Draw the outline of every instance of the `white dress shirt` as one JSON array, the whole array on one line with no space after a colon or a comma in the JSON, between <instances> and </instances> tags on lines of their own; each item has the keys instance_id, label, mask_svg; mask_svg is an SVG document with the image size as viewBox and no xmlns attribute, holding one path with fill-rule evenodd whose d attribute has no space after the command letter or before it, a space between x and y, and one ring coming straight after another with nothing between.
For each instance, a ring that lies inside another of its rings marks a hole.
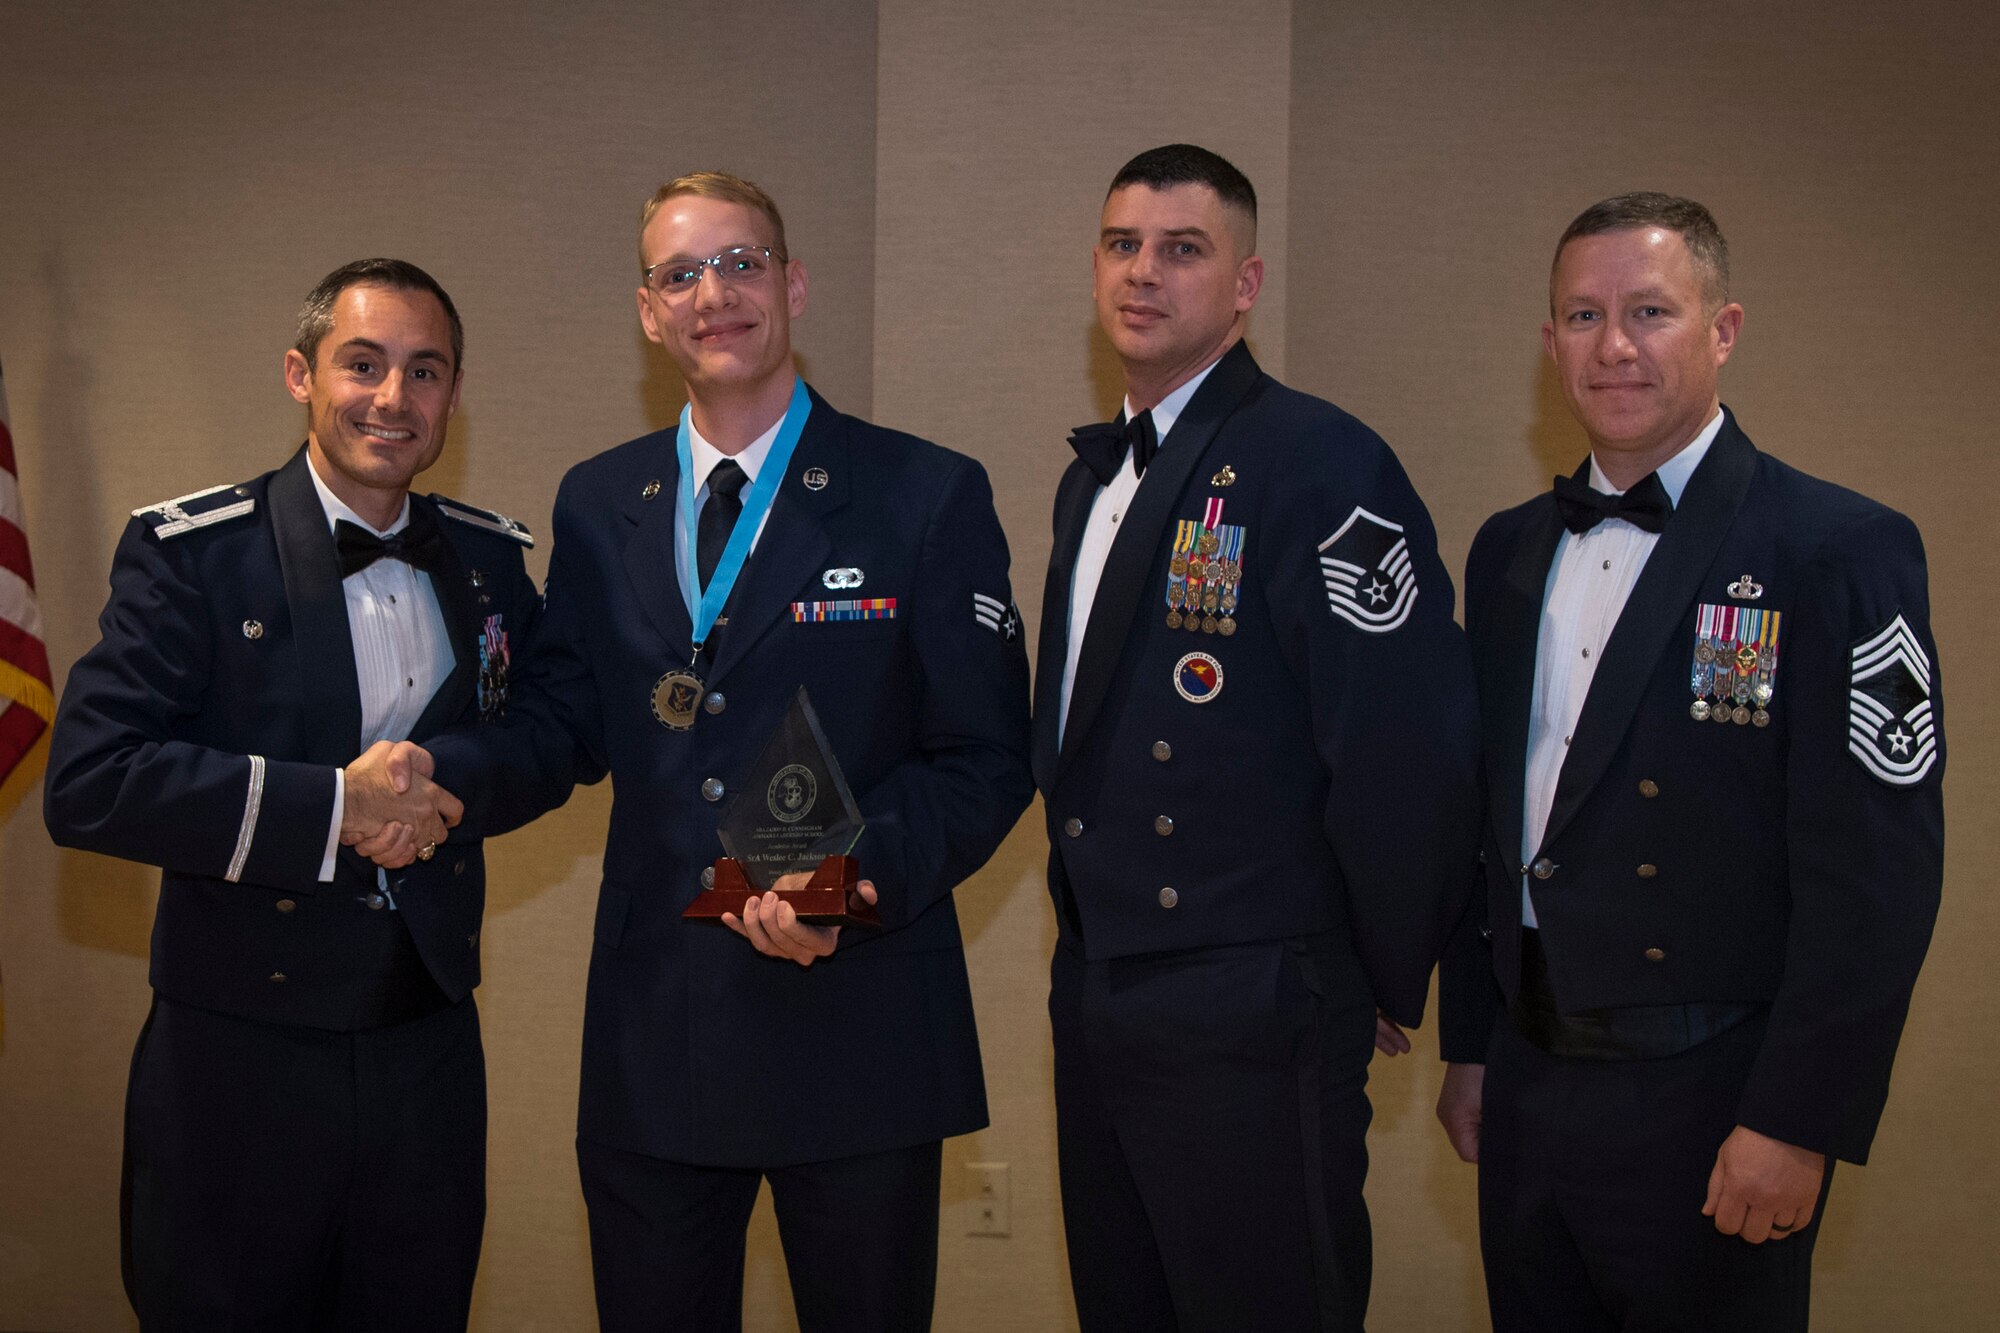
<instances>
[{"instance_id":1,"label":"white dress shirt","mask_svg":"<svg viewBox=\"0 0 2000 1333\"><path fill-rule=\"evenodd\" d=\"M435 693L454 669L456 659L431 579L400 560L380 559L342 581L362 707L361 747L363 751L379 740L405 740ZM375 529L340 499L323 482L309 462L308 469L331 530L337 521L347 520L384 539L402 530L410 521L407 495L397 519L386 530ZM344 773L337 769L333 814L319 881L332 880L344 805Z\"/></svg>"},{"instance_id":2,"label":"white dress shirt","mask_svg":"<svg viewBox=\"0 0 2000 1333\"><path fill-rule=\"evenodd\" d=\"M1141 481L1129 446L1121 470L1108 485L1101 486L1093 504L1081 539L1071 581L1066 653L1058 725L1058 749L1065 728L1074 679L1089 617L1099 583L1122 518L1129 509ZM1169 446L1172 427L1216 363L1212 362L1150 410L1160 451ZM1136 416L1129 396L1122 405L1127 421Z\"/></svg>"},{"instance_id":3,"label":"white dress shirt","mask_svg":"<svg viewBox=\"0 0 2000 1333\"><path fill-rule=\"evenodd\" d=\"M738 453L730 456L705 439L689 417L691 473L701 479L695 495L695 514L698 527L699 516L710 495L707 479L716 465L726 458L733 458L746 474L744 493L754 484L789 413L785 415ZM676 571L681 590L692 618L700 599L695 588L695 544L697 533L684 530L676 503ZM752 536L751 547L752 552L770 518L768 508Z\"/></svg>"},{"instance_id":4,"label":"white dress shirt","mask_svg":"<svg viewBox=\"0 0 2000 1333\"><path fill-rule=\"evenodd\" d=\"M1539 627L1524 784L1522 864L1532 861L1540 851L1562 767L1601 654L1659 537L1619 517L1604 520L1580 536L1565 530L1559 541L1547 581ZM1690 477L1718 433L1723 419L1719 410L1694 440L1656 470L1664 490L1677 507ZM1527 875L1522 876L1522 921L1529 928L1538 925ZM1593 454L1590 467L1590 486L1607 494L1621 494L1608 483Z\"/></svg>"}]
</instances>

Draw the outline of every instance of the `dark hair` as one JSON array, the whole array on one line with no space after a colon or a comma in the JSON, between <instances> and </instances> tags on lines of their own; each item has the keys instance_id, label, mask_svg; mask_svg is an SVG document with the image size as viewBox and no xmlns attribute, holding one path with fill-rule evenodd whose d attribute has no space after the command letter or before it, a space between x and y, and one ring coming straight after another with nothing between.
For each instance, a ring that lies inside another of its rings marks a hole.
<instances>
[{"instance_id":1,"label":"dark hair","mask_svg":"<svg viewBox=\"0 0 2000 1333\"><path fill-rule=\"evenodd\" d=\"M436 280L418 266L398 259L376 258L352 261L331 272L307 295L300 310L294 347L306 360L309 367L316 366L317 347L332 328L334 307L341 293L354 285L373 284L400 290L428 292L438 300L448 319L454 375L462 370L464 338L461 319L450 297Z\"/></svg>"},{"instance_id":2,"label":"dark hair","mask_svg":"<svg viewBox=\"0 0 2000 1333\"><path fill-rule=\"evenodd\" d=\"M1652 226L1678 231L1697 270L1710 308L1718 308L1728 299L1729 267L1727 244L1709 209L1696 201L1656 192L1635 192L1610 197L1587 208L1572 221L1559 240L1551 270L1551 280L1564 248L1576 238Z\"/></svg>"},{"instance_id":3,"label":"dark hair","mask_svg":"<svg viewBox=\"0 0 2000 1333\"><path fill-rule=\"evenodd\" d=\"M1114 178L1106 196L1130 185L1143 185L1156 190L1168 189L1178 185L1197 184L1212 188L1224 204L1245 210L1254 223L1257 216L1256 194L1248 178L1230 162L1210 150L1191 144L1170 144L1143 152L1126 163Z\"/></svg>"}]
</instances>

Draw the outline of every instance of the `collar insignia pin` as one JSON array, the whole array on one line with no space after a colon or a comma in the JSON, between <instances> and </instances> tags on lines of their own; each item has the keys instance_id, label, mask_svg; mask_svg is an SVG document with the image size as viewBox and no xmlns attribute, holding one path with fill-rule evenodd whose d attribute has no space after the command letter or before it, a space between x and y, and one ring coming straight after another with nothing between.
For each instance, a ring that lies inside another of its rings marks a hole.
<instances>
[{"instance_id":1,"label":"collar insignia pin","mask_svg":"<svg viewBox=\"0 0 2000 1333\"><path fill-rule=\"evenodd\" d=\"M825 489L829 482L829 476L825 469L815 466L805 471L802 477L802 482L809 490L818 491Z\"/></svg>"},{"instance_id":2,"label":"collar insignia pin","mask_svg":"<svg viewBox=\"0 0 2000 1333\"><path fill-rule=\"evenodd\" d=\"M642 499L649 501L656 497L661 488L661 483L655 479L646 482L641 491Z\"/></svg>"}]
</instances>

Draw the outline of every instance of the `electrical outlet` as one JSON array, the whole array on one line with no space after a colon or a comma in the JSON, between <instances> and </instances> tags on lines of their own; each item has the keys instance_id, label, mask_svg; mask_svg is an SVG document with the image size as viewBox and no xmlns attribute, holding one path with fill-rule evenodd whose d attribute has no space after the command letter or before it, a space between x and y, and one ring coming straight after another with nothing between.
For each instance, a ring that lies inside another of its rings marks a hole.
<instances>
[{"instance_id":1,"label":"electrical outlet","mask_svg":"<svg viewBox=\"0 0 2000 1333\"><path fill-rule=\"evenodd\" d=\"M1005 1237L1011 1235L1010 1208L1009 1164L1004 1162L967 1163L967 1169L971 1175L972 1194L970 1219L967 1234Z\"/></svg>"}]
</instances>

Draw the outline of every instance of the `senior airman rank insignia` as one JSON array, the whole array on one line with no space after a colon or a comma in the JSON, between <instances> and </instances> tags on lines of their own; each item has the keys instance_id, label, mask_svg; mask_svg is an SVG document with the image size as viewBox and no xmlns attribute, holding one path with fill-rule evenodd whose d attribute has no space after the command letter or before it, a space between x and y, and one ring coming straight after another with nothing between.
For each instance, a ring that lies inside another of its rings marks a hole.
<instances>
[{"instance_id":1,"label":"senior airman rank insignia","mask_svg":"<svg viewBox=\"0 0 2000 1333\"><path fill-rule=\"evenodd\" d=\"M477 698L481 720L491 722L505 716L511 660L508 635L502 624L502 614L496 613L485 618L478 640L479 666L477 678Z\"/></svg>"},{"instance_id":2,"label":"senior airman rank insignia","mask_svg":"<svg viewBox=\"0 0 2000 1333\"><path fill-rule=\"evenodd\" d=\"M1694 720L1767 727L1772 719L1768 708L1775 696L1775 680L1782 613L1776 611L1699 603L1690 683L1694 698L1688 712Z\"/></svg>"},{"instance_id":3,"label":"senior airman rank insignia","mask_svg":"<svg viewBox=\"0 0 2000 1333\"><path fill-rule=\"evenodd\" d=\"M1403 527L1356 506L1343 523L1319 545L1321 573L1332 613L1367 633L1390 633L1407 622L1419 593Z\"/></svg>"},{"instance_id":4,"label":"senior airman rank insignia","mask_svg":"<svg viewBox=\"0 0 2000 1333\"><path fill-rule=\"evenodd\" d=\"M1926 651L1900 613L1886 627L1851 648L1849 749L1867 772L1890 786L1914 786L1930 772L1938 753L1931 699L1933 668Z\"/></svg>"}]
</instances>

